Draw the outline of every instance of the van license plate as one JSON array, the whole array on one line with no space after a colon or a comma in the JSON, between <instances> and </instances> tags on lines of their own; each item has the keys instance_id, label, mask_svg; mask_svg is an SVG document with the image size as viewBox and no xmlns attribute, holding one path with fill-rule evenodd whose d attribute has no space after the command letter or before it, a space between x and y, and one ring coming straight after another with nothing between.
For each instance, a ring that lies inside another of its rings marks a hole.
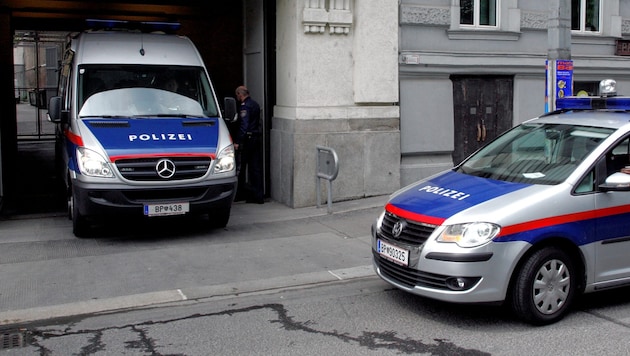
<instances>
[{"instance_id":1,"label":"van license plate","mask_svg":"<svg viewBox=\"0 0 630 356\"><path fill-rule=\"evenodd\" d=\"M404 266L408 266L409 250L403 249L399 247L390 244L378 239L377 242L377 252L382 256L396 263Z\"/></svg>"},{"instance_id":2,"label":"van license plate","mask_svg":"<svg viewBox=\"0 0 630 356\"><path fill-rule=\"evenodd\" d=\"M151 217L154 216L158 216L181 215L186 214L189 210L189 205L189 202L179 203L157 204L144 204L144 215Z\"/></svg>"}]
</instances>

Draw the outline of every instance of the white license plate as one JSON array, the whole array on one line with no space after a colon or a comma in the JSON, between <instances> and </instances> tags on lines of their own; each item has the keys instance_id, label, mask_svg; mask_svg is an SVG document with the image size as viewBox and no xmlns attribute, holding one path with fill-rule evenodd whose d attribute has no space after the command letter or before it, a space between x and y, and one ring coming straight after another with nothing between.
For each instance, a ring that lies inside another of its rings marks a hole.
<instances>
[{"instance_id":1,"label":"white license plate","mask_svg":"<svg viewBox=\"0 0 630 356\"><path fill-rule=\"evenodd\" d=\"M188 201L183 203L177 203L155 204L144 204L144 215L151 217L154 216L158 216L181 215L186 214L189 210L189 205Z\"/></svg>"},{"instance_id":2,"label":"white license plate","mask_svg":"<svg viewBox=\"0 0 630 356\"><path fill-rule=\"evenodd\" d=\"M377 242L377 252L382 256L396 263L404 266L408 266L409 262L409 250L403 249L378 239Z\"/></svg>"}]
</instances>

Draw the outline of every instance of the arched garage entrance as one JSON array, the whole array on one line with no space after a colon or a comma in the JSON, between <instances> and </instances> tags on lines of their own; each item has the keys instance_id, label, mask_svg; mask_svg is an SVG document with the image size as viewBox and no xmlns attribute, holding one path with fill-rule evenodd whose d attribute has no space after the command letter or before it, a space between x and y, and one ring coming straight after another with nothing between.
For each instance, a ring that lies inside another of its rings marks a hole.
<instances>
[{"instance_id":1,"label":"arched garage entrance","mask_svg":"<svg viewBox=\"0 0 630 356\"><path fill-rule=\"evenodd\" d=\"M0 34L11 41L0 41L0 64L14 64L14 70L11 74L5 69L0 69L0 89L5 93L11 91L12 95L0 95L3 107L15 108L15 113L10 110L0 117L0 213L16 214L39 212L57 208L53 201L51 206L45 205L56 198L52 190L54 173L46 170L54 154L51 140L54 127L45 120L46 102L56 84L54 64L54 53L61 54L50 40L45 46L42 38L46 36L62 39L69 33L85 30L85 19L96 18L137 21L159 21L180 22L181 28L177 33L189 37L195 42L209 70L218 98L234 95L234 87L246 83L263 108L272 106L268 78L273 78L266 63L274 63L265 49L276 36L267 32L267 27L272 29L275 1L245 0L238 2L209 2L205 3L168 1L130 1L123 3L68 1L58 3L36 0L24 5L19 1L0 1ZM16 51L21 54L30 51L28 62L14 60ZM31 79L26 72L29 67L35 78ZM265 123L271 120L265 112ZM5 98L14 98L8 103Z\"/></svg>"}]
</instances>

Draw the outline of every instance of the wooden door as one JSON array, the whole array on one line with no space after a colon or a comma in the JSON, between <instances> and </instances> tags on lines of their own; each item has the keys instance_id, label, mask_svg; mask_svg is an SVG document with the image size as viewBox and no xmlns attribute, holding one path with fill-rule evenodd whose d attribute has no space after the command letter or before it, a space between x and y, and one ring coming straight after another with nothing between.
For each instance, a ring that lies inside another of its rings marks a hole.
<instances>
[{"instance_id":1,"label":"wooden door","mask_svg":"<svg viewBox=\"0 0 630 356\"><path fill-rule=\"evenodd\" d=\"M453 88L454 116L454 143L453 160L454 164L458 164L464 159L491 140L512 127L513 113L513 78L508 76L452 76Z\"/></svg>"}]
</instances>

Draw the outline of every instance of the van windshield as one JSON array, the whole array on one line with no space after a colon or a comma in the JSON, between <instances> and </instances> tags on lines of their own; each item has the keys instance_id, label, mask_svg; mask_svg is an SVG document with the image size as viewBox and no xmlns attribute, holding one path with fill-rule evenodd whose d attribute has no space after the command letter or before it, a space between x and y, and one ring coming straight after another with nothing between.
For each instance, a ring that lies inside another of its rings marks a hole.
<instances>
[{"instance_id":1,"label":"van windshield","mask_svg":"<svg viewBox=\"0 0 630 356\"><path fill-rule=\"evenodd\" d=\"M202 67L156 65L98 65L93 64L79 66L77 99L78 99L79 116L101 116L168 115L182 115L214 117L219 115L214 93L210 83ZM93 95L95 100L89 100Z\"/></svg>"},{"instance_id":2,"label":"van windshield","mask_svg":"<svg viewBox=\"0 0 630 356\"><path fill-rule=\"evenodd\" d=\"M456 168L458 172L497 180L535 184L555 185L564 181L591 152L606 138L615 130L604 128L559 124L522 124L504 134L471 156Z\"/></svg>"}]
</instances>

